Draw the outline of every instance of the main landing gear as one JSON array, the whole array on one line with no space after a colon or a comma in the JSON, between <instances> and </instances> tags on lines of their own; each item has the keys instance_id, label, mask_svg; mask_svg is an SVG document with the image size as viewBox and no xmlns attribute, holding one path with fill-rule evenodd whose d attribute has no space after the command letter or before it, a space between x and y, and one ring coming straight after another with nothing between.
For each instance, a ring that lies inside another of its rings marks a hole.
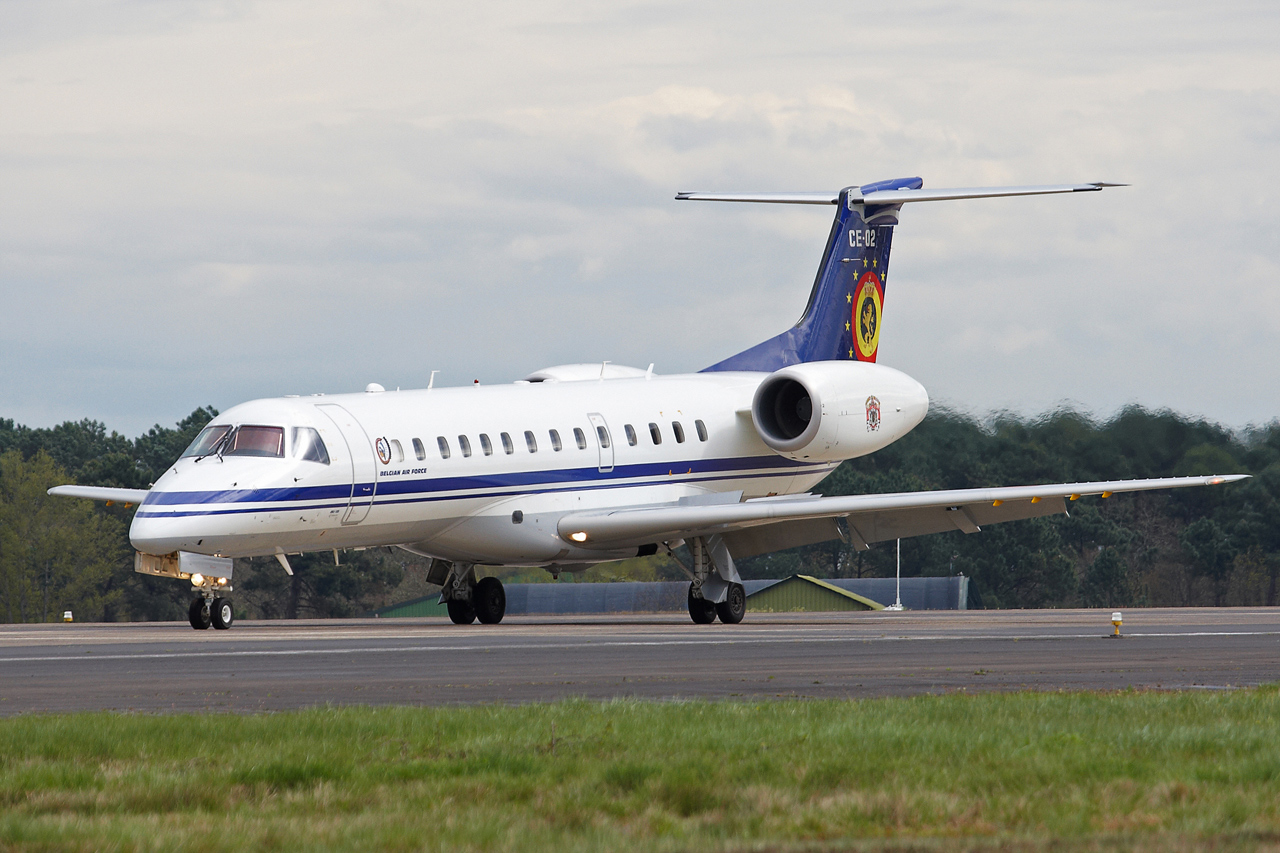
<instances>
[{"instance_id":1,"label":"main landing gear","mask_svg":"<svg viewBox=\"0 0 1280 853\"><path fill-rule=\"evenodd\" d=\"M692 570L676 561L691 579L688 594L688 609L692 621L697 624L710 624L718 617L725 624L741 623L746 611L746 594L727 547L719 537L699 538L688 541L693 560Z\"/></svg>"},{"instance_id":2,"label":"main landing gear","mask_svg":"<svg viewBox=\"0 0 1280 853\"><path fill-rule=\"evenodd\" d=\"M694 586L691 582L689 590L688 609L693 622L697 624L711 624L718 616L724 624L736 624L741 622L746 613L746 596L744 586L736 583L730 584L724 601L714 602L695 596Z\"/></svg>"},{"instance_id":3,"label":"main landing gear","mask_svg":"<svg viewBox=\"0 0 1280 853\"><path fill-rule=\"evenodd\" d=\"M445 561L435 560L428 573L428 582L441 584L441 597L445 603L451 620L456 624L470 624L478 620L481 624L499 624L505 615L506 600L505 591L500 580L494 577L475 578L474 566L467 564L452 564Z\"/></svg>"},{"instance_id":4,"label":"main landing gear","mask_svg":"<svg viewBox=\"0 0 1280 853\"><path fill-rule=\"evenodd\" d=\"M212 627L222 630L230 629L234 620L233 602L228 598L199 596L191 602L188 613L190 623L195 630L203 630Z\"/></svg>"}]
</instances>

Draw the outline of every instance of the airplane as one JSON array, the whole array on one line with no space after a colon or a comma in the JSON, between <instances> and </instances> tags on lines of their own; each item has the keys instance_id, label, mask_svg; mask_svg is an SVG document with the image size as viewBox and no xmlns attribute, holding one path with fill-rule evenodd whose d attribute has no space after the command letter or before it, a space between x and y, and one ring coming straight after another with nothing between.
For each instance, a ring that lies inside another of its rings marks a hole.
<instances>
[{"instance_id":1,"label":"airplane","mask_svg":"<svg viewBox=\"0 0 1280 853\"><path fill-rule=\"evenodd\" d=\"M993 523L1067 513L1067 504L1084 496L1228 483L1245 474L821 497L809 491L846 460L870 454L903 437L925 418L930 398L919 381L877 362L891 244L901 208L908 203L1101 191L1110 183L929 190L916 176L842 188L839 192L742 194L679 193L677 200L830 205L837 210L806 308L793 328L693 374L669 375L609 363L569 364L540 369L511 384L387 391L375 382L360 393L265 398L237 405L216 417L148 490L63 485L48 490L56 495L138 504L130 529L136 572L188 581L196 593L188 612L193 629L232 626L233 557L274 556L290 575L289 555L393 545L431 559L427 580L439 586L451 620L459 624L502 622L506 596L500 579L476 574L502 566L542 567L557 578L603 562L662 553L672 556L689 577L688 610L693 623L739 623L746 611L746 596L734 559L840 538L861 550L873 543L952 530L974 533ZM688 565L673 552L687 544Z\"/></svg>"}]
</instances>

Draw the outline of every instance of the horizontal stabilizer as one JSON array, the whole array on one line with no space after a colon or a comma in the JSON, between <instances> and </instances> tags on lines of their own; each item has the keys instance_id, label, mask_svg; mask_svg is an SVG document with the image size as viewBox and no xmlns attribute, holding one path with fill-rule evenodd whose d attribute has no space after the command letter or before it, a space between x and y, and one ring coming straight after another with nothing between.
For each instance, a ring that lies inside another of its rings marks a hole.
<instances>
[{"instance_id":1,"label":"horizontal stabilizer","mask_svg":"<svg viewBox=\"0 0 1280 853\"><path fill-rule=\"evenodd\" d=\"M855 188L850 189L850 202L871 205L891 204L895 205L910 202L988 198L1099 191L1104 188L1126 186L1118 183L1093 182L1077 184L1030 186L939 189L903 189L874 191L862 194ZM821 192L734 194L687 192L677 193L676 200L834 205L839 203L839 192Z\"/></svg>"},{"instance_id":2,"label":"horizontal stabilizer","mask_svg":"<svg viewBox=\"0 0 1280 853\"><path fill-rule=\"evenodd\" d=\"M140 504L149 494L148 490L85 486L75 485L65 485L49 488L48 494L56 496L62 496L131 504Z\"/></svg>"}]
</instances>

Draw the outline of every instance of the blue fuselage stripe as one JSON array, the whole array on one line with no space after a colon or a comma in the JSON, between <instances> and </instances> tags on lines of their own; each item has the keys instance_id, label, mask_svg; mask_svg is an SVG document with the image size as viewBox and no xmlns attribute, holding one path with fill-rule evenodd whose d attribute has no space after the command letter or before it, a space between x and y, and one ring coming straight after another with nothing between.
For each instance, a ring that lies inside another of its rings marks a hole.
<instances>
[{"instance_id":1,"label":"blue fuselage stripe","mask_svg":"<svg viewBox=\"0 0 1280 853\"><path fill-rule=\"evenodd\" d=\"M779 457L757 457L753 458L686 461L679 463L619 466L609 473L589 468L523 472L519 474L392 481L379 483L375 506L502 497L518 495L652 486L663 483L691 483L787 476L829 470L833 465L799 463ZM341 508L347 506L352 490L350 486L320 486L299 488L198 492L152 492L140 507L137 517L160 518ZM273 504L269 506L199 510L145 511L150 507L162 505L225 504L232 503ZM335 500L340 503L296 503L300 501ZM788 468L784 471L758 471L759 468ZM749 473L729 473L747 469L756 469ZM475 491L505 487L504 491ZM694 477L694 472L712 475ZM554 488L559 482L572 484ZM412 496L395 499L396 494ZM650 478L636 482L637 476Z\"/></svg>"}]
</instances>

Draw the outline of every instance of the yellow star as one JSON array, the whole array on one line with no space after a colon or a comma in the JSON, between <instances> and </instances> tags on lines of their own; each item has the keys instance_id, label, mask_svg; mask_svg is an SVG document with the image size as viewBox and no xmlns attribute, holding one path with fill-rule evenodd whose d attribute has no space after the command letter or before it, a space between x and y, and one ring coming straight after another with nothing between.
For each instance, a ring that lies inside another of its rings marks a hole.
<instances>
[{"instance_id":1,"label":"yellow star","mask_svg":"<svg viewBox=\"0 0 1280 853\"><path fill-rule=\"evenodd\" d=\"M872 265L874 268L877 264L877 259L872 258Z\"/></svg>"},{"instance_id":2,"label":"yellow star","mask_svg":"<svg viewBox=\"0 0 1280 853\"><path fill-rule=\"evenodd\" d=\"M853 351L851 348L849 351L849 357L852 358L853 358Z\"/></svg>"},{"instance_id":3,"label":"yellow star","mask_svg":"<svg viewBox=\"0 0 1280 853\"><path fill-rule=\"evenodd\" d=\"M850 305L852 301L852 298L851 293L847 295L847 301Z\"/></svg>"},{"instance_id":4,"label":"yellow star","mask_svg":"<svg viewBox=\"0 0 1280 853\"><path fill-rule=\"evenodd\" d=\"M846 324L846 331L850 331L851 329L851 325L849 321L847 321Z\"/></svg>"}]
</instances>

